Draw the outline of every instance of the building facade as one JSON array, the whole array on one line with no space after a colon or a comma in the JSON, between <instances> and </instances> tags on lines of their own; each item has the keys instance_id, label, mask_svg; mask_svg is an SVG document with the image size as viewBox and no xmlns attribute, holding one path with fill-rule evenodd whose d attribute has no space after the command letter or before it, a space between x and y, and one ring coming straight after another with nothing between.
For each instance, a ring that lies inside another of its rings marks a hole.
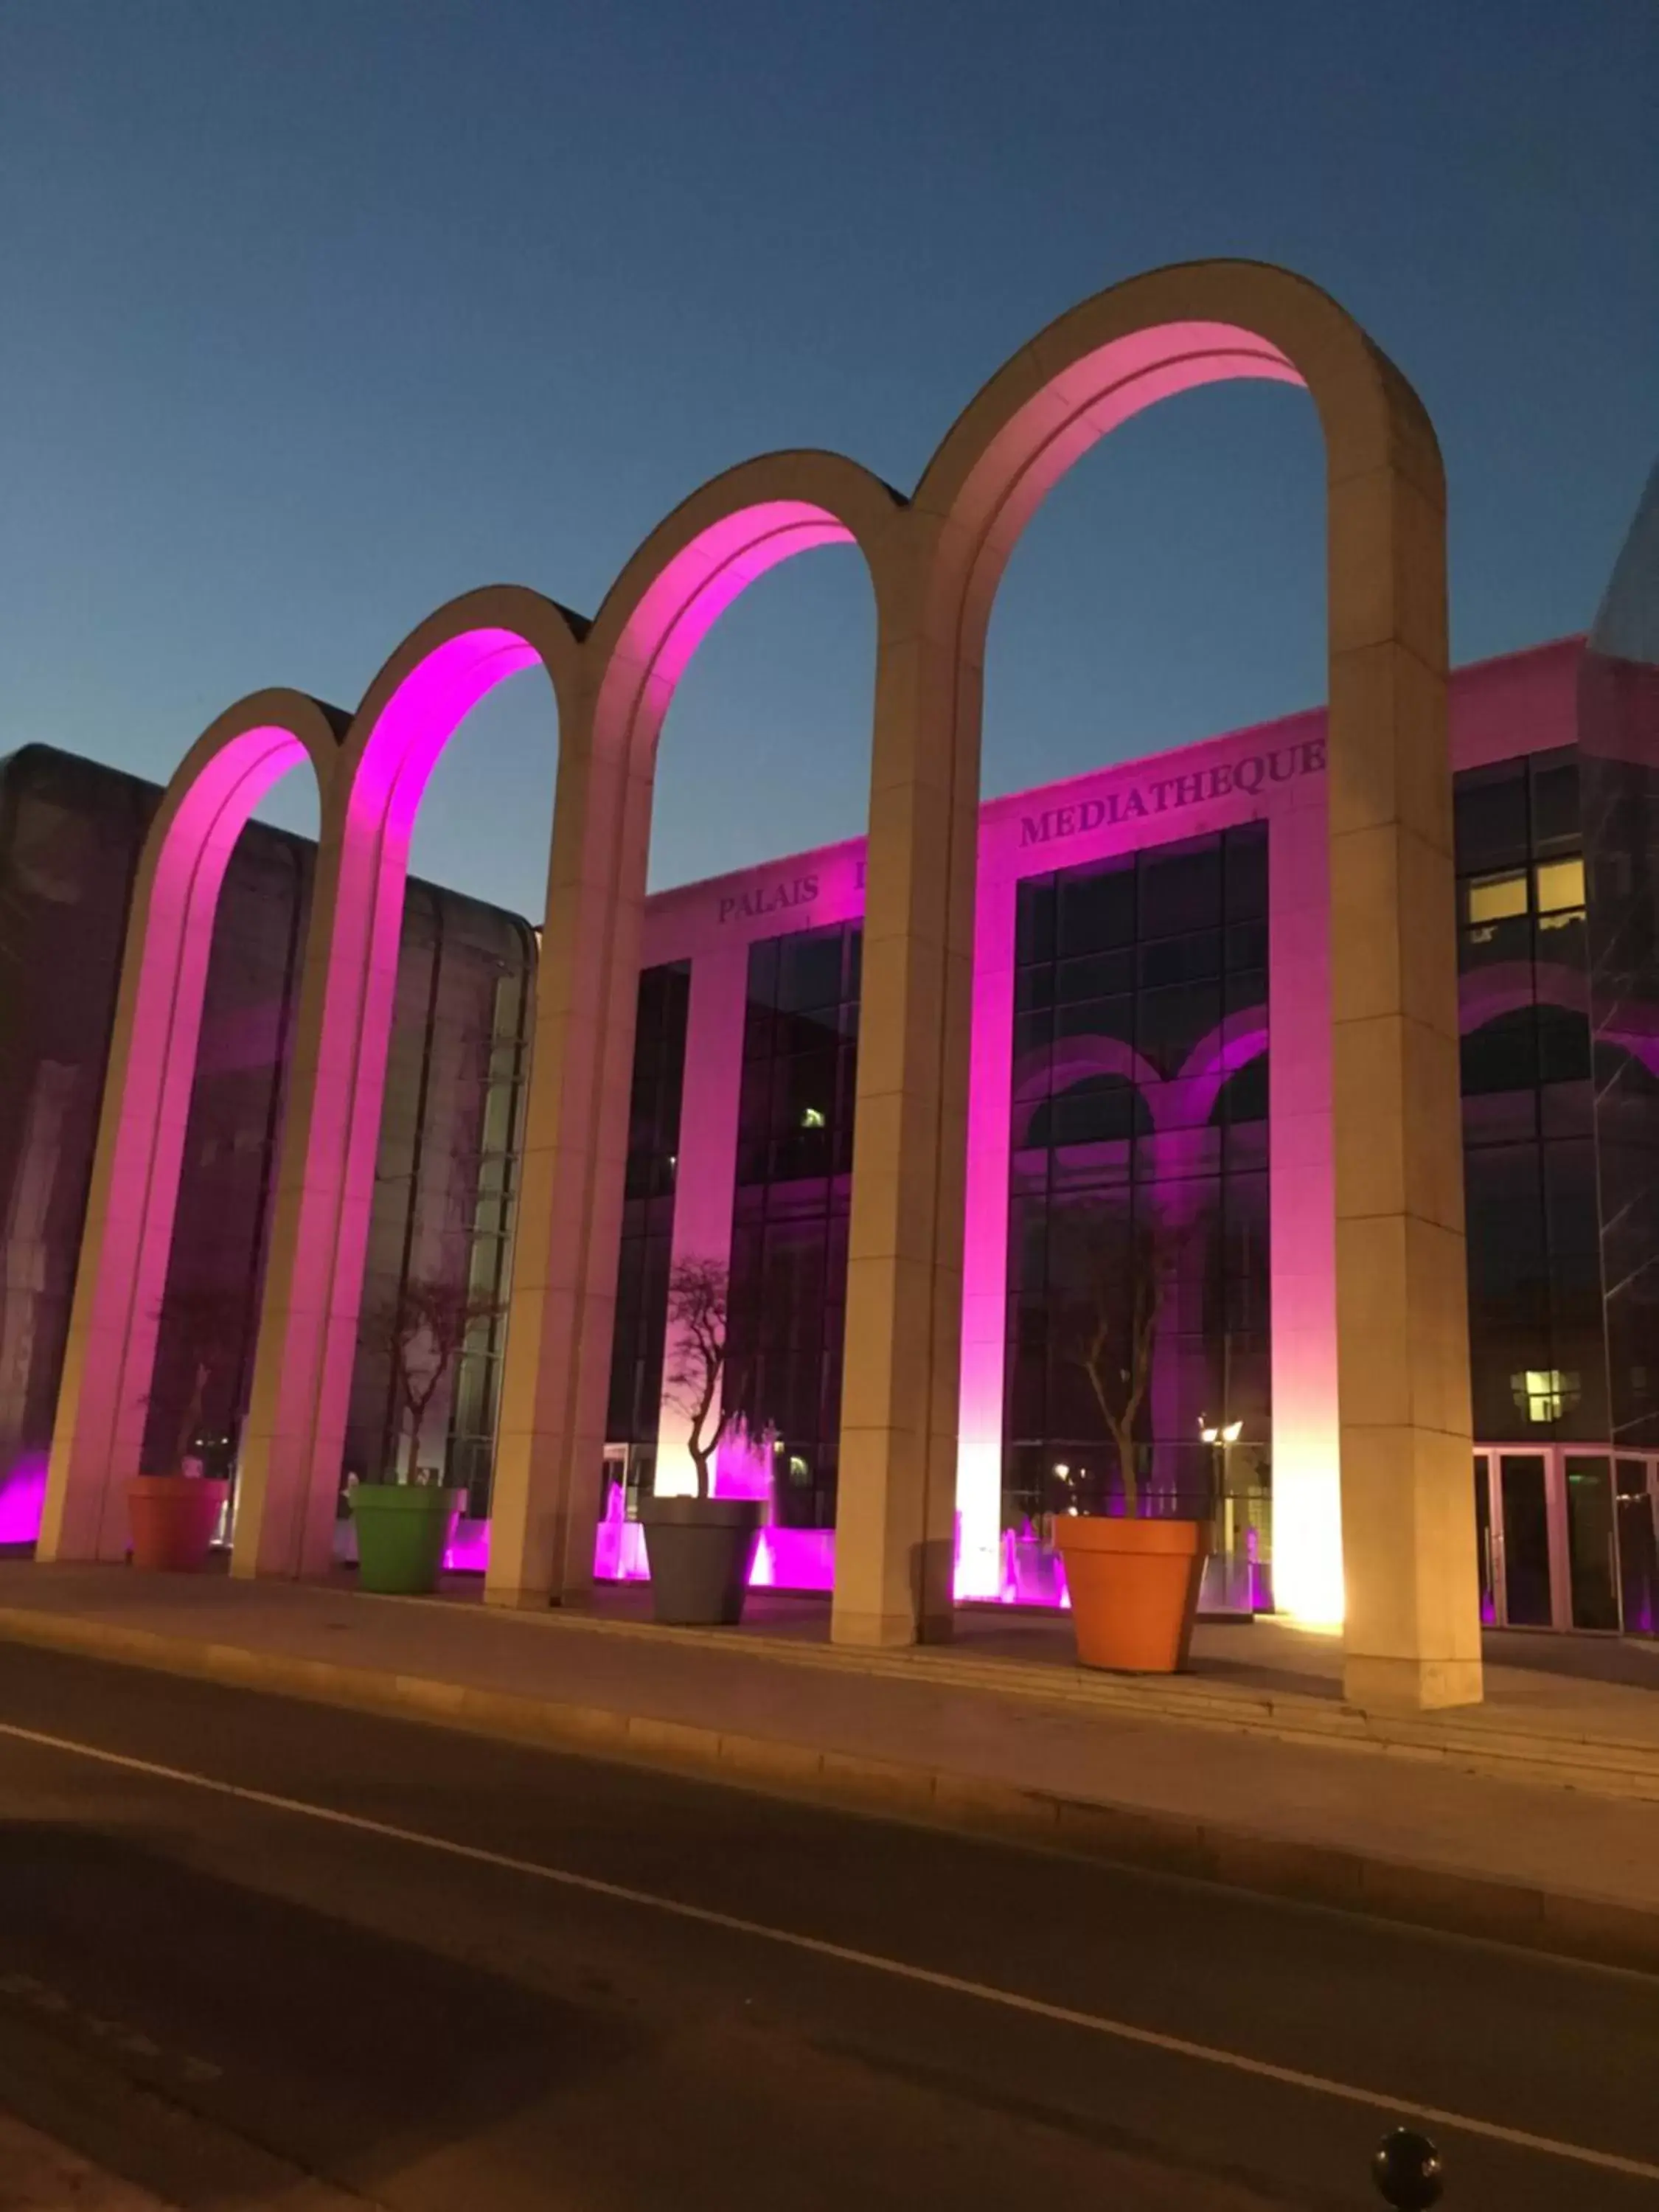
<instances>
[{"instance_id":1,"label":"building facade","mask_svg":"<svg viewBox=\"0 0 1659 2212\"><path fill-rule=\"evenodd\" d=\"M1325 717L1316 711L984 805L981 815L954 1589L961 1601L1063 1603L1050 1534L1055 1513L1121 1509L1124 1453L1095 1376L1130 1367L1137 1280L1157 1308L1129 1446L1145 1508L1213 1518L1209 1605L1334 1618L1337 1496ZM1570 640L1453 675L1463 1141L1482 1616L1492 1624L1652 1634L1659 1626L1659 1373L1641 1317L1610 1328L1604 1274L1611 1142L1626 1162L1659 1097L1659 1035L1629 989L1594 1018L1589 977L1598 908L1630 872L1586 870L1579 643ZM644 915L597 1573L642 1573L637 1498L689 1480L683 1420L662 1405L669 1272L676 1258L717 1259L730 1269L728 1407L716 1486L769 1501L757 1577L776 1586L827 1590L834 1571L865 883L862 840L651 897ZM31 747L0 770L0 880L9 1048L0 1094L6 1295L0 1337L0 1533L26 1541L38 1515L129 896L155 791L116 772ZM497 910L413 883L405 905L363 1306L375 1315L416 1275L447 1272L502 1288L508 1277L532 1015L533 933ZM237 844L217 917L147 1431L147 1456L163 1455L190 1389L192 1316L205 1300L234 1311L240 1349L214 1386L207 1428L233 1466L246 1401L313 848L256 824ZM470 1496L453 1565L486 1561L501 1330L471 1352L422 1447ZM355 1366L342 1480L386 1457L393 1417L387 1361L365 1328Z\"/></svg>"},{"instance_id":2,"label":"building facade","mask_svg":"<svg viewBox=\"0 0 1659 2212\"><path fill-rule=\"evenodd\" d=\"M1139 1271L1158 1278L1156 1332L1133 1427L1137 1480L1152 1509L1215 1516L1209 1604L1338 1618L1335 1365L1324 715L1313 712L984 805L980 832L955 1584L959 1599L1057 1603L1063 1586L1046 1536L1055 1512L1121 1509L1121 1457L1090 1374L1089 1346L1103 1338L1121 1370ZM1608 1336L1578 732L1582 646L1568 640L1452 676L1463 1134L1482 1616L1492 1624L1651 1633L1659 1626L1659 1413L1641 1332ZM833 1550L865 857L856 841L653 897L646 908L646 986L674 990L687 1007L678 1081L661 1067L659 1033L642 1023L635 1099L679 1097L678 1121L637 1123L672 1169L673 1200L653 1184L659 1256L641 1296L620 1285L615 1412L625 1373L659 1372L669 1255L724 1259L731 1268L729 1393L742 1419L720 1459L720 1484L769 1498L763 1579L827 1588ZM635 1398L608 1455L628 1494L688 1480L683 1421ZM1659 1097L1659 1049L1629 1004L1598 1049L1626 1094ZM639 1571L619 1490L600 1539L606 1567Z\"/></svg>"},{"instance_id":3,"label":"building facade","mask_svg":"<svg viewBox=\"0 0 1659 2212\"><path fill-rule=\"evenodd\" d=\"M28 746L0 763L0 970L5 1046L0 1073L0 1542L32 1541L39 1523L133 881L160 791L138 779L44 746ZM398 954L389 1079L374 1175L363 1303L341 1474L386 1466L396 1432L391 1358L381 1323L416 1279L506 1285L527 1054L535 940L528 925L499 910L416 880L408 886ZM255 823L238 840L220 897L183 1150L179 1198L138 1461L158 1470L175 1457L204 1351L210 1350L198 1435L208 1464L234 1472L246 1406L315 849L310 842ZM485 1507L493 1454L501 1326L480 1328L419 1447Z\"/></svg>"}]
</instances>

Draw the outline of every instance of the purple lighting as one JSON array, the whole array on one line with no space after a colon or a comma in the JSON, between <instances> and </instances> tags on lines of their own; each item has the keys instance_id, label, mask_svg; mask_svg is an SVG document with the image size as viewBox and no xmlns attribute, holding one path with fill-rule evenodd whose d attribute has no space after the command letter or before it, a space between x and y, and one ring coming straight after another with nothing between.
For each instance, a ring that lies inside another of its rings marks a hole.
<instances>
[{"instance_id":1,"label":"purple lighting","mask_svg":"<svg viewBox=\"0 0 1659 2212\"><path fill-rule=\"evenodd\" d=\"M33 1544L38 1536L47 1480L47 1457L43 1454L24 1458L15 1462L0 1486L0 1546L21 1546Z\"/></svg>"}]
</instances>

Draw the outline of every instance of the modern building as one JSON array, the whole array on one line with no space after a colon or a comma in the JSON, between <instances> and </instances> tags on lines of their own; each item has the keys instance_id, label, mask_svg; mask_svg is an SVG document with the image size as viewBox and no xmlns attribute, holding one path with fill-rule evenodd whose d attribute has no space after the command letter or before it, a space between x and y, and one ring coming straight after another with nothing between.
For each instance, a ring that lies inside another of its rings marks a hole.
<instances>
[{"instance_id":1,"label":"modern building","mask_svg":"<svg viewBox=\"0 0 1659 2212\"><path fill-rule=\"evenodd\" d=\"M139 779L39 744L0 761L0 1542L32 1541L40 1518L128 914L140 853L161 793ZM435 1276L499 1285L505 1279L536 948L528 924L478 902L412 880L404 909L388 1085L374 1176L361 1340L351 1389L343 1473L386 1464L394 1423L390 1352L376 1324L414 1279ZM234 1467L247 1397L315 846L256 823L239 839L227 872L213 939L176 1218L141 1455L145 1465L164 1466L190 1413L206 1316L216 1356L203 1391L201 1433L208 1462ZM441 1421L422 1445L484 1505L489 1492L500 1324L477 1331Z\"/></svg>"},{"instance_id":2,"label":"modern building","mask_svg":"<svg viewBox=\"0 0 1659 2212\"><path fill-rule=\"evenodd\" d=\"M1330 1618L1337 1416L1325 715L1312 712L983 805L979 839L955 1574L959 1600L1056 1604L1064 1589L1046 1539L1054 1514L1111 1507L1123 1487L1110 1411L1133 1427L1137 1482L1155 1507L1214 1517L1210 1604ZM1484 1617L1512 1626L1659 1632L1659 1362L1603 1292L1613 1170L1659 1101L1659 1023L1633 1003L1593 1024L1589 946L1619 872L1587 866L1577 641L1461 670L1450 679L1476 1500ZM661 1404L669 1273L676 1257L714 1258L730 1267L728 1400L741 1418L722 1445L718 1482L770 1501L757 1575L780 1586L826 1589L833 1576L865 878L860 840L653 896L645 909L597 1571L641 1571L633 1500L687 1477L683 1420ZM49 1437L131 878L155 793L112 772L32 748L0 775L9 1045L0 1097L6 1293L0 1372L0 1528L22 1535ZM532 933L492 908L411 884L380 1138L366 1309L434 1266L505 1279L530 1019ZM152 1408L165 1434L187 1384L166 1311L205 1285L240 1297L251 1345L311 856L303 842L254 826L236 848L216 927ZM497 1345L480 1344L423 1445L472 1496L456 1564L483 1560ZM360 1343L343 1474L385 1453L391 1407L384 1360ZM246 1347L215 1410L219 1434L235 1437L248 1386ZM1128 1369L1141 1386L1131 1408L1096 1387Z\"/></svg>"}]
</instances>

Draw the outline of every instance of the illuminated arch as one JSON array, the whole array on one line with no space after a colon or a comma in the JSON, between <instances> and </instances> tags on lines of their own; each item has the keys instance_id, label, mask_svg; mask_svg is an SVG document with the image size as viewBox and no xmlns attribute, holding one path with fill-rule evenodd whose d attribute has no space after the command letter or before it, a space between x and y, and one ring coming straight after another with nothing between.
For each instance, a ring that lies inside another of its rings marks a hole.
<instances>
[{"instance_id":1,"label":"illuminated arch","mask_svg":"<svg viewBox=\"0 0 1659 2212\"><path fill-rule=\"evenodd\" d=\"M410 836L431 770L459 723L483 698L514 674L539 665L549 676L559 715L560 787L581 768L579 712L580 618L524 587L499 586L472 592L437 610L401 644L373 682L345 736L325 814L307 949L241 1474L233 1569L237 1574L318 1572L330 1561L390 1040Z\"/></svg>"},{"instance_id":2,"label":"illuminated arch","mask_svg":"<svg viewBox=\"0 0 1659 2212\"><path fill-rule=\"evenodd\" d=\"M169 782L146 838L131 900L94 1161L59 1391L38 1556L44 1559L122 1556L127 1529L115 1480L137 1468L173 1231L215 917L227 865L240 832L267 790L294 769L310 763L325 817L347 717L300 692L275 688L250 696L223 713L194 744Z\"/></svg>"},{"instance_id":3,"label":"illuminated arch","mask_svg":"<svg viewBox=\"0 0 1659 2212\"><path fill-rule=\"evenodd\" d=\"M1467 1499L1468 1401L1445 677L1444 489L1440 458L1428 416L1409 386L1340 307L1307 281L1264 264L1210 261L1163 269L1109 289L1061 316L1011 359L963 412L924 473L913 507L933 543L918 629L928 661L913 706L936 785L954 796L977 771L984 647L995 589L1023 529L1048 489L1101 437L1151 404L1205 384L1241 378L1305 385L1320 415L1327 458L1333 1056L1337 1133L1332 1261L1339 1470L1325 1450L1323 1418L1302 1423L1297 1464L1276 1464L1276 1589L1281 1602L1310 1620L1340 1619L1347 1571L1348 1687L1358 1702L1453 1703L1480 1695L1473 1522ZM951 954L944 1032L965 1034L975 823L952 805L953 846L934 921ZM935 1271L943 1322L953 1304L967 1050L945 1048L939 1116L944 1170ZM1401 1162L1397 1187L1379 1192L1377 1161ZM1366 1313L1340 1294L1343 1281L1366 1282ZM955 1441L937 1429L933 1456L942 1462ZM951 1331L934 1332L936 1367Z\"/></svg>"},{"instance_id":4,"label":"illuminated arch","mask_svg":"<svg viewBox=\"0 0 1659 2212\"><path fill-rule=\"evenodd\" d=\"M657 744L677 686L703 636L751 582L793 556L831 544L857 544L871 576L881 630L895 600L906 508L897 495L858 465L830 453L798 452L764 456L714 477L665 518L635 553L607 595L582 646L582 779L580 790L561 773L538 1002L537 1030L494 1491L488 1594L497 1603L534 1603L582 1587L590 1577L613 1318L641 917L646 890Z\"/></svg>"}]
</instances>

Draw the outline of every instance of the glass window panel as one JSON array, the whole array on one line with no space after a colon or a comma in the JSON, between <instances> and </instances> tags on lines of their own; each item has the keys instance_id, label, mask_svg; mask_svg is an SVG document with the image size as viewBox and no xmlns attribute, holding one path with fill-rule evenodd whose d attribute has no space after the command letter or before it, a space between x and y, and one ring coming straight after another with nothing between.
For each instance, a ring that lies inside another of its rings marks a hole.
<instances>
[{"instance_id":1,"label":"glass window panel","mask_svg":"<svg viewBox=\"0 0 1659 2212\"><path fill-rule=\"evenodd\" d=\"M1017 1013L1024 1013L1050 1007L1054 1000L1055 975L1052 963L1022 969L1018 971L1015 988L1015 1006Z\"/></svg>"},{"instance_id":2,"label":"glass window panel","mask_svg":"<svg viewBox=\"0 0 1659 2212\"><path fill-rule=\"evenodd\" d=\"M1565 909L1582 908L1584 903L1584 866L1582 854L1540 863L1534 869L1537 909L1540 915L1552 915Z\"/></svg>"},{"instance_id":3,"label":"glass window panel","mask_svg":"<svg viewBox=\"0 0 1659 2212\"><path fill-rule=\"evenodd\" d=\"M1132 991L1135 981L1133 954L1126 950L1086 955L1063 960L1054 969L1037 972L1053 975L1053 996L1057 1001L1071 1004Z\"/></svg>"},{"instance_id":4,"label":"glass window panel","mask_svg":"<svg viewBox=\"0 0 1659 2212\"><path fill-rule=\"evenodd\" d=\"M1548 1626L1552 1620L1551 1584L1545 1462L1542 1455L1504 1454L1499 1460L1507 1622L1511 1626Z\"/></svg>"},{"instance_id":5,"label":"glass window panel","mask_svg":"<svg viewBox=\"0 0 1659 2212\"><path fill-rule=\"evenodd\" d=\"M1463 1036L1461 1046L1461 1088L1466 1098L1491 1092L1532 1091L1538 1079L1537 1036L1534 1009L1528 1006L1504 1016Z\"/></svg>"},{"instance_id":6,"label":"glass window panel","mask_svg":"<svg viewBox=\"0 0 1659 2212\"><path fill-rule=\"evenodd\" d=\"M1486 872L1500 866L1523 866L1529 856L1527 787L1524 767L1510 764L1498 769L1463 771L1455 777L1455 836L1456 862L1460 872Z\"/></svg>"},{"instance_id":7,"label":"glass window panel","mask_svg":"<svg viewBox=\"0 0 1659 2212\"><path fill-rule=\"evenodd\" d=\"M1533 849L1541 854L1566 842L1577 842L1580 834L1579 781L1577 757L1571 752L1565 755L1534 755L1529 762L1531 793Z\"/></svg>"},{"instance_id":8,"label":"glass window panel","mask_svg":"<svg viewBox=\"0 0 1659 2212\"><path fill-rule=\"evenodd\" d=\"M1268 930L1266 921L1232 923L1225 932L1225 964L1229 969L1266 969L1268 955Z\"/></svg>"},{"instance_id":9,"label":"glass window panel","mask_svg":"<svg viewBox=\"0 0 1659 2212\"><path fill-rule=\"evenodd\" d=\"M1069 1060L1066 1041L1095 1036L1128 1044L1133 1042L1135 1000L1131 995L1126 995L1058 1007L1054 1018L1056 1040L1055 1070L1063 1071Z\"/></svg>"},{"instance_id":10,"label":"glass window panel","mask_svg":"<svg viewBox=\"0 0 1659 2212\"><path fill-rule=\"evenodd\" d=\"M842 997L843 944L842 930L809 931L779 939L777 1003L780 1010L799 1012L837 1006Z\"/></svg>"},{"instance_id":11,"label":"glass window panel","mask_svg":"<svg viewBox=\"0 0 1659 2212\"><path fill-rule=\"evenodd\" d=\"M1471 925L1486 924L1528 913L1528 877L1523 868L1470 879L1464 886L1465 920Z\"/></svg>"},{"instance_id":12,"label":"glass window panel","mask_svg":"<svg viewBox=\"0 0 1659 2212\"><path fill-rule=\"evenodd\" d=\"M1566 1497L1572 1624L1576 1629L1614 1632L1620 1626L1612 1468L1607 1456L1569 1455L1563 1460Z\"/></svg>"},{"instance_id":13,"label":"glass window panel","mask_svg":"<svg viewBox=\"0 0 1659 2212\"><path fill-rule=\"evenodd\" d=\"M1139 928L1142 938L1152 938L1216 928L1221 919L1221 845L1219 838L1207 838L1181 845L1154 848L1139 854Z\"/></svg>"},{"instance_id":14,"label":"glass window panel","mask_svg":"<svg viewBox=\"0 0 1659 2212\"><path fill-rule=\"evenodd\" d=\"M748 965L748 996L752 1004L769 1007L775 1006L779 946L781 939L772 938L752 943L750 948Z\"/></svg>"},{"instance_id":15,"label":"glass window panel","mask_svg":"<svg viewBox=\"0 0 1659 2212\"><path fill-rule=\"evenodd\" d=\"M1195 1046L1220 1024L1223 999L1218 983L1195 983L1140 994L1137 1012L1138 1046L1143 1055L1166 1077L1176 1074Z\"/></svg>"},{"instance_id":16,"label":"glass window panel","mask_svg":"<svg viewBox=\"0 0 1659 2212\"><path fill-rule=\"evenodd\" d=\"M1218 932L1201 932L1188 935L1167 939L1144 945L1140 951L1139 979L1143 986L1156 987L1216 975L1221 967L1221 939Z\"/></svg>"},{"instance_id":17,"label":"glass window panel","mask_svg":"<svg viewBox=\"0 0 1659 2212\"><path fill-rule=\"evenodd\" d=\"M1125 859L1085 869L1067 872L1058 878L1058 916L1057 950L1062 957L1130 945L1135 932L1135 878L1133 860Z\"/></svg>"},{"instance_id":18,"label":"glass window panel","mask_svg":"<svg viewBox=\"0 0 1659 2212\"><path fill-rule=\"evenodd\" d=\"M1231 829L1224 834L1225 909L1227 920L1236 921L1266 917L1268 910L1267 884L1268 842L1265 823L1249 823Z\"/></svg>"},{"instance_id":19,"label":"glass window panel","mask_svg":"<svg viewBox=\"0 0 1659 2212\"><path fill-rule=\"evenodd\" d=\"M1051 962L1054 954L1055 883L1052 874L1025 878L1018 885L1016 921L1016 960L1020 965Z\"/></svg>"}]
</instances>

